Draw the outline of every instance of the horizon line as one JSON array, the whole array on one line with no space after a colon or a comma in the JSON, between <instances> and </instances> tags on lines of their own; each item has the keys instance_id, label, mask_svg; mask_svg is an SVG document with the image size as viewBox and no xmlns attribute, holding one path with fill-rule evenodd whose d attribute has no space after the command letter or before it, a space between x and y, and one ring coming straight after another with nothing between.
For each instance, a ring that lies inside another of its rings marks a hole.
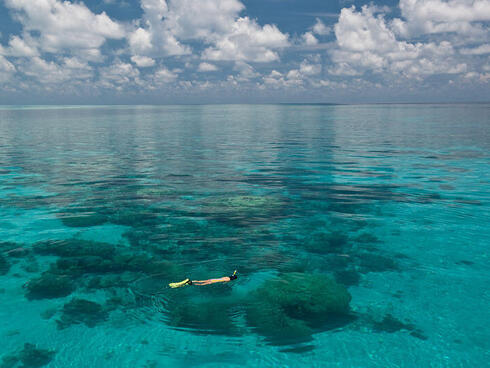
<instances>
[{"instance_id":1,"label":"horizon line","mask_svg":"<svg viewBox=\"0 0 490 368\"><path fill-rule=\"evenodd\" d=\"M177 103L147 104L143 103L131 104L124 103L94 104L87 103L75 104L69 104L65 103L57 104L53 103L35 104L0 104L0 107L19 107L23 106L28 107L46 106L59 107L93 107L116 106L164 106L195 106L218 105L307 105L330 106L350 106L373 105L446 105L469 104L490 104L490 101L441 101L439 102L370 102L348 103L324 102L282 102L260 103L250 103L246 102L238 103L187 103Z\"/></svg>"}]
</instances>

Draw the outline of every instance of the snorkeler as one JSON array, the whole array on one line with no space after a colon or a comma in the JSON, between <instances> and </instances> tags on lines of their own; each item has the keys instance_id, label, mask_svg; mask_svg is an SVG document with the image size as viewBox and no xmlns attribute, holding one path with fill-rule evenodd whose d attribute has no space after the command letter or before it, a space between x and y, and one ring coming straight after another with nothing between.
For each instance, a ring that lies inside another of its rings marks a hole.
<instances>
[{"instance_id":1,"label":"snorkeler","mask_svg":"<svg viewBox=\"0 0 490 368\"><path fill-rule=\"evenodd\" d=\"M216 283L224 283L237 279L236 275L237 271L235 270L233 274L230 276L226 276L221 278L204 280L194 280L186 279L180 282L175 283L171 283L168 285L172 288L176 288L181 287L188 285L196 285L201 286L208 285Z\"/></svg>"}]
</instances>

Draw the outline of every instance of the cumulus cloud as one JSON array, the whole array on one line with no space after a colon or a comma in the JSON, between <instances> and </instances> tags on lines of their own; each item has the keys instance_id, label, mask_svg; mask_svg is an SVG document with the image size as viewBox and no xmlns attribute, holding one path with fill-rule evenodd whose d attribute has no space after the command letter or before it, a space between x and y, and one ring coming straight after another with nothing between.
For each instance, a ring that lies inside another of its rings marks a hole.
<instances>
[{"instance_id":1,"label":"cumulus cloud","mask_svg":"<svg viewBox=\"0 0 490 368\"><path fill-rule=\"evenodd\" d=\"M450 32L456 32L464 34L474 34L481 35L487 31L481 26L473 22L490 21L490 2L487 0L400 0L399 6L403 17L406 20L395 19L393 23L394 29L397 33L405 37L415 36L421 34L430 34Z\"/></svg>"},{"instance_id":2,"label":"cumulus cloud","mask_svg":"<svg viewBox=\"0 0 490 368\"><path fill-rule=\"evenodd\" d=\"M37 54L36 49L38 48L45 52L54 53L60 53L67 50L91 60L100 59L100 53L99 49L107 39L122 39L125 35L123 27L118 23L109 18L105 12L94 14L82 3L74 3L69 1L47 0L5 0L5 5L13 11L17 20L22 23L24 39L12 38L10 42L10 52L19 56L33 56ZM34 31L40 35L35 37L30 34Z\"/></svg>"},{"instance_id":3,"label":"cumulus cloud","mask_svg":"<svg viewBox=\"0 0 490 368\"><path fill-rule=\"evenodd\" d=\"M4 82L10 79L15 72L16 70L15 66L4 57L4 56L0 55L0 82Z\"/></svg>"},{"instance_id":4,"label":"cumulus cloud","mask_svg":"<svg viewBox=\"0 0 490 368\"><path fill-rule=\"evenodd\" d=\"M461 54L468 55L480 55L489 54L490 52L490 44L484 44L474 48L464 48L460 50Z\"/></svg>"},{"instance_id":5,"label":"cumulus cloud","mask_svg":"<svg viewBox=\"0 0 490 368\"><path fill-rule=\"evenodd\" d=\"M38 51L36 47L31 45L33 44L32 39L28 42L24 41L21 37L15 35L10 38L9 43L7 48L0 48L0 54L17 57L31 57L39 55Z\"/></svg>"},{"instance_id":6,"label":"cumulus cloud","mask_svg":"<svg viewBox=\"0 0 490 368\"><path fill-rule=\"evenodd\" d=\"M310 27L308 31L301 35L300 40L300 44L307 47L313 47L319 44L320 42L318 38L319 37L321 38L328 35L331 31L330 27L328 27L317 17L314 25Z\"/></svg>"},{"instance_id":7,"label":"cumulus cloud","mask_svg":"<svg viewBox=\"0 0 490 368\"><path fill-rule=\"evenodd\" d=\"M7 72L11 72L15 71L15 68L13 64L9 62L6 58L0 55L0 71Z\"/></svg>"},{"instance_id":8,"label":"cumulus cloud","mask_svg":"<svg viewBox=\"0 0 490 368\"><path fill-rule=\"evenodd\" d=\"M168 26L177 37L184 40L198 39L207 40L211 42L217 38L221 34L228 33L231 29L240 12L244 11L245 7L239 0L169 0L169 10L166 16L166 22Z\"/></svg>"},{"instance_id":9,"label":"cumulus cloud","mask_svg":"<svg viewBox=\"0 0 490 368\"><path fill-rule=\"evenodd\" d=\"M162 67L154 73L153 80L153 81L157 86L174 82L177 79L178 75L174 71L170 71L170 70L164 67Z\"/></svg>"},{"instance_id":10,"label":"cumulus cloud","mask_svg":"<svg viewBox=\"0 0 490 368\"><path fill-rule=\"evenodd\" d=\"M203 51L202 58L212 60L226 60L262 62L268 62L280 59L276 50L288 46L289 44L287 35L283 34L275 25L266 25L262 27L252 20L247 17L237 18L228 32L217 36L214 45Z\"/></svg>"},{"instance_id":11,"label":"cumulus cloud","mask_svg":"<svg viewBox=\"0 0 490 368\"><path fill-rule=\"evenodd\" d=\"M139 70L129 63L126 63L120 60L116 60L113 64L103 67L99 68L99 79L97 83L99 87L121 91L128 86L138 86L142 84Z\"/></svg>"},{"instance_id":12,"label":"cumulus cloud","mask_svg":"<svg viewBox=\"0 0 490 368\"><path fill-rule=\"evenodd\" d=\"M254 20L247 17L238 16L245 8L239 0L168 0L142 0L141 5L144 12L143 23L129 35L129 43L133 55L154 56L163 56L182 55L191 53L191 47L182 43L190 41L200 41L207 46L202 54L202 59L213 60L235 60L262 62L273 61L279 58L276 50L288 46L288 36L284 34L274 25L267 25L261 26Z\"/></svg>"},{"instance_id":13,"label":"cumulus cloud","mask_svg":"<svg viewBox=\"0 0 490 368\"><path fill-rule=\"evenodd\" d=\"M167 4L165 0L141 0L141 6L143 10L143 18L140 25L135 30L131 32L128 38L131 51L133 56L142 57L154 57L184 55L190 53L190 49L179 42L170 28L168 23L162 18L169 13Z\"/></svg>"},{"instance_id":14,"label":"cumulus cloud","mask_svg":"<svg viewBox=\"0 0 490 368\"><path fill-rule=\"evenodd\" d=\"M210 72L217 71L218 69L216 66L216 65L204 62L203 62L199 64L198 69L199 72Z\"/></svg>"},{"instance_id":15,"label":"cumulus cloud","mask_svg":"<svg viewBox=\"0 0 490 368\"><path fill-rule=\"evenodd\" d=\"M325 86L322 81L318 78L322 71L322 67L320 63L320 57L316 55L309 60L306 59L301 62L298 68L292 69L285 73L281 73L276 70L274 70L268 75L263 78L263 83L264 87L271 87L276 89L281 88L299 87L303 88L307 85Z\"/></svg>"},{"instance_id":16,"label":"cumulus cloud","mask_svg":"<svg viewBox=\"0 0 490 368\"><path fill-rule=\"evenodd\" d=\"M446 40L441 41L411 42L397 39L395 27L386 21L383 14L375 14L379 10L368 6L363 6L359 12L353 7L342 9L338 23L334 26L337 47L331 51L331 57L334 64L330 69L330 73L336 75L360 75L368 71L379 73L383 75L395 74L410 78L419 79L429 75L438 74L457 74L466 72L468 68L467 61L458 57L458 54L450 41Z\"/></svg>"},{"instance_id":17,"label":"cumulus cloud","mask_svg":"<svg viewBox=\"0 0 490 368\"><path fill-rule=\"evenodd\" d=\"M385 86L400 82L406 87L409 78L415 87L430 76L439 75L432 80L447 80L468 85L489 82L490 68L488 57L490 50L489 38L490 0L399 0L400 13L394 17L389 8L369 5L358 8L353 6L342 9L334 26L327 26L319 17L293 39L276 25L246 16L244 4L239 0L138 0L143 15L126 23L116 21L103 12L93 12L80 0L4 0L5 6L22 27L20 34L4 35L4 44L0 46L0 81L4 90L15 85L36 86L53 90L83 85L101 89L144 91L169 86L189 91L223 88L264 88L298 90L309 88L345 88L349 85L378 87L381 81ZM321 48L326 49L323 59L311 53ZM210 82L203 73L217 71ZM117 1L103 0L113 9ZM182 70L170 66L180 62ZM122 41L103 45L110 39ZM296 47L283 53L293 42ZM175 59L167 61L161 59L171 57ZM274 61L273 68L266 64ZM284 54L286 63L280 62Z\"/></svg>"},{"instance_id":18,"label":"cumulus cloud","mask_svg":"<svg viewBox=\"0 0 490 368\"><path fill-rule=\"evenodd\" d=\"M82 80L85 81L93 76L92 68L85 63L74 58L66 58L60 63L52 61L48 61L36 56L21 65L22 72L26 75L33 78L42 84L49 85L58 85L65 82L70 81Z\"/></svg>"},{"instance_id":19,"label":"cumulus cloud","mask_svg":"<svg viewBox=\"0 0 490 368\"><path fill-rule=\"evenodd\" d=\"M136 55L131 57L131 61L137 65L139 67L150 67L155 65L155 60L149 57Z\"/></svg>"},{"instance_id":20,"label":"cumulus cloud","mask_svg":"<svg viewBox=\"0 0 490 368\"><path fill-rule=\"evenodd\" d=\"M237 61L234 66L233 70L238 72L238 74L233 78L236 80L240 82L246 82L251 80L260 76L260 75L252 66L245 62L241 61Z\"/></svg>"},{"instance_id":21,"label":"cumulus cloud","mask_svg":"<svg viewBox=\"0 0 490 368\"><path fill-rule=\"evenodd\" d=\"M302 39L303 43L307 46L313 46L318 44L319 42L312 32L307 32L302 35Z\"/></svg>"},{"instance_id":22,"label":"cumulus cloud","mask_svg":"<svg viewBox=\"0 0 490 368\"><path fill-rule=\"evenodd\" d=\"M312 28L312 32L315 34L322 36L326 36L327 35L331 32L331 28L326 26L319 18L316 18L316 22Z\"/></svg>"}]
</instances>

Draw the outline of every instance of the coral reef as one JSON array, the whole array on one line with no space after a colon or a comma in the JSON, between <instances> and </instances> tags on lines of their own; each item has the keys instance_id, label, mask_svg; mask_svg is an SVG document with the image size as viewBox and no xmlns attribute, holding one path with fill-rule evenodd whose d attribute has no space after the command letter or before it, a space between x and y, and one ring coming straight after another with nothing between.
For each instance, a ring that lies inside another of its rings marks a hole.
<instances>
[{"instance_id":1,"label":"coral reef","mask_svg":"<svg viewBox=\"0 0 490 368\"><path fill-rule=\"evenodd\" d=\"M179 302L169 304L167 324L176 327L193 329L196 333L205 333L229 335L237 335L238 329L234 324L230 315L230 310L234 303L222 301L208 301L204 302Z\"/></svg>"},{"instance_id":2,"label":"coral reef","mask_svg":"<svg viewBox=\"0 0 490 368\"><path fill-rule=\"evenodd\" d=\"M395 271L399 269L398 264L394 260L383 255L370 253L364 253L359 255L359 270L361 273L378 272Z\"/></svg>"},{"instance_id":3,"label":"coral reef","mask_svg":"<svg viewBox=\"0 0 490 368\"><path fill-rule=\"evenodd\" d=\"M358 285L360 281L361 277L360 273L355 270L351 269L346 269L344 270L338 270L334 272L334 275L337 282L342 284L348 286Z\"/></svg>"},{"instance_id":4,"label":"coral reef","mask_svg":"<svg viewBox=\"0 0 490 368\"><path fill-rule=\"evenodd\" d=\"M100 322L105 321L108 317L108 312L103 307L103 306L95 302L78 298L74 298L63 306L61 318L57 320L58 328L61 329L65 328L73 324L77 324L82 323L89 327L93 327Z\"/></svg>"},{"instance_id":5,"label":"coral reef","mask_svg":"<svg viewBox=\"0 0 490 368\"><path fill-rule=\"evenodd\" d=\"M363 232L353 239L355 241L359 243L378 243L379 241L379 240L376 236L372 234L367 232Z\"/></svg>"},{"instance_id":6,"label":"coral reef","mask_svg":"<svg viewBox=\"0 0 490 368\"><path fill-rule=\"evenodd\" d=\"M66 296L70 294L75 290L75 286L73 282L70 278L63 275L55 275L46 271L38 278L30 280L25 286L26 290L25 296L30 300L36 299L53 298L57 298Z\"/></svg>"},{"instance_id":7,"label":"coral reef","mask_svg":"<svg viewBox=\"0 0 490 368\"><path fill-rule=\"evenodd\" d=\"M275 196L269 195L260 196L256 195L232 195L225 197L221 196L217 198L213 197L203 204L203 212L210 218L214 220L232 225L243 226L249 226L269 222L284 216L285 204L283 200Z\"/></svg>"},{"instance_id":8,"label":"coral reef","mask_svg":"<svg viewBox=\"0 0 490 368\"><path fill-rule=\"evenodd\" d=\"M345 251L345 249L348 245L348 236L343 233L339 231L334 231L329 233L321 232L312 234L304 244L305 248L310 252L326 254L327 253L338 252Z\"/></svg>"},{"instance_id":9,"label":"coral reef","mask_svg":"<svg viewBox=\"0 0 490 368\"><path fill-rule=\"evenodd\" d=\"M32 368L41 367L48 364L53 358L56 352L49 350L39 349L33 344L26 343L23 350L18 355L19 359L22 363L24 368Z\"/></svg>"},{"instance_id":10,"label":"coral reef","mask_svg":"<svg viewBox=\"0 0 490 368\"><path fill-rule=\"evenodd\" d=\"M381 321L373 321L372 325L373 331L378 332L382 332L393 333L398 331L403 330L409 331L411 336L415 337L422 340L427 340L427 338L421 330L417 328L414 324L410 323L405 323L396 318L390 314L386 314Z\"/></svg>"},{"instance_id":11,"label":"coral reef","mask_svg":"<svg viewBox=\"0 0 490 368\"><path fill-rule=\"evenodd\" d=\"M39 242L34 244L33 247L34 252L43 255L55 255L63 257L88 256L96 256L105 258L113 255L115 250L115 246L111 244L99 242L83 240L81 239L72 238L65 240L51 240Z\"/></svg>"},{"instance_id":12,"label":"coral reef","mask_svg":"<svg viewBox=\"0 0 490 368\"><path fill-rule=\"evenodd\" d=\"M107 217L101 214L93 212L84 212L72 211L68 212L64 212L57 215L61 220L64 225L68 227L89 227L101 225L107 222Z\"/></svg>"},{"instance_id":13,"label":"coral reef","mask_svg":"<svg viewBox=\"0 0 490 368\"><path fill-rule=\"evenodd\" d=\"M19 363L23 363L22 364L21 368L38 368L49 364L54 357L56 352L51 350L39 349L33 344L29 343L25 343L23 349L17 354L13 354L2 357L2 363L0 366L0 368L14 368L19 366Z\"/></svg>"},{"instance_id":14,"label":"coral reef","mask_svg":"<svg viewBox=\"0 0 490 368\"><path fill-rule=\"evenodd\" d=\"M250 302L247 308L247 323L260 334L273 339L281 338L287 340L291 339L295 340L308 338L314 332L314 328L328 324L344 315L348 315L351 296L344 286L321 274L296 273L292 272L284 274L277 278L265 283L250 295Z\"/></svg>"},{"instance_id":15,"label":"coral reef","mask_svg":"<svg viewBox=\"0 0 490 368\"><path fill-rule=\"evenodd\" d=\"M10 264L6 258L2 255L0 253L0 275L5 275L9 272L10 268Z\"/></svg>"}]
</instances>

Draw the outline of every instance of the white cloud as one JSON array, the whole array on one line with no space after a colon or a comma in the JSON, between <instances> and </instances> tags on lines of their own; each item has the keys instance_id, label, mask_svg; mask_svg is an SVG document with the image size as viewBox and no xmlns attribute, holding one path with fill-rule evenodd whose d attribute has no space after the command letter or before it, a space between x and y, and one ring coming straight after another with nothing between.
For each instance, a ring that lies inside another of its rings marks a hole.
<instances>
[{"instance_id":1,"label":"white cloud","mask_svg":"<svg viewBox=\"0 0 490 368\"><path fill-rule=\"evenodd\" d=\"M139 67L150 67L155 65L155 60L149 57L135 55L131 57L131 61L134 63Z\"/></svg>"},{"instance_id":2,"label":"white cloud","mask_svg":"<svg viewBox=\"0 0 490 368\"><path fill-rule=\"evenodd\" d=\"M38 48L46 52L59 53L66 50L70 50L75 53L88 59L101 58L99 49L107 39L120 39L124 37L125 33L122 26L109 18L105 12L94 14L82 3L74 3L69 1L47 0L5 0L5 5L14 11L15 18L23 24L24 40L18 39L13 40L18 43L11 45L11 49L25 50ZM40 36L36 37L28 35L32 31L38 31ZM30 54L34 55L35 51L26 51Z\"/></svg>"},{"instance_id":3,"label":"white cloud","mask_svg":"<svg viewBox=\"0 0 490 368\"><path fill-rule=\"evenodd\" d=\"M263 62L278 60L277 50L288 46L288 36L284 34L274 25L267 25L261 26L254 20L247 17L238 16L246 7L238 0L168 0L142 0L141 4L144 14L142 22L129 36L129 43L132 54L154 57L161 56L183 55L191 53L190 47L181 42L194 41L200 41L207 47L202 54L202 59L213 60L235 60Z\"/></svg>"},{"instance_id":4,"label":"white cloud","mask_svg":"<svg viewBox=\"0 0 490 368\"><path fill-rule=\"evenodd\" d=\"M129 35L128 39L131 51L134 56L143 56L152 57L171 56L189 54L191 50L178 41L166 22L163 17L168 15L168 7L165 0L141 0L141 6L144 12L142 21L142 25L137 28Z\"/></svg>"},{"instance_id":5,"label":"white cloud","mask_svg":"<svg viewBox=\"0 0 490 368\"><path fill-rule=\"evenodd\" d=\"M419 42L413 43L397 40L395 33L386 22L382 14L375 14L376 9L364 5L360 11L356 11L355 7L342 9L338 22L335 26L335 33L338 47L331 51L331 55L334 66L330 68L330 73L336 75L360 75L369 70L386 76L386 73L400 75L409 78L419 79L429 75L438 74L456 74L465 72L469 66L464 61L459 59L450 41L430 42L425 43Z\"/></svg>"},{"instance_id":6,"label":"white cloud","mask_svg":"<svg viewBox=\"0 0 490 368\"><path fill-rule=\"evenodd\" d=\"M318 40L314 35L312 32L307 32L302 35L302 39L303 43L307 46L312 46L317 45L319 41Z\"/></svg>"},{"instance_id":7,"label":"white cloud","mask_svg":"<svg viewBox=\"0 0 490 368\"><path fill-rule=\"evenodd\" d=\"M198 69L199 72L210 72L217 71L218 69L214 64L206 63L207 62L203 62L199 64Z\"/></svg>"},{"instance_id":8,"label":"white cloud","mask_svg":"<svg viewBox=\"0 0 490 368\"><path fill-rule=\"evenodd\" d=\"M316 18L316 22L314 26L312 28L312 32L315 34L322 36L328 35L331 32L331 28L326 26L319 18Z\"/></svg>"},{"instance_id":9,"label":"white cloud","mask_svg":"<svg viewBox=\"0 0 490 368\"><path fill-rule=\"evenodd\" d=\"M65 58L61 64L54 61L47 61L37 56L30 59L28 62L21 64L22 72L26 75L34 78L42 84L51 85L58 85L68 81L81 80L85 81L93 76L91 69L85 62L81 62L74 58Z\"/></svg>"},{"instance_id":10,"label":"white cloud","mask_svg":"<svg viewBox=\"0 0 490 368\"><path fill-rule=\"evenodd\" d=\"M245 6L239 0L169 0L169 10L165 21L174 34L180 39L187 40L196 39L200 39L211 42L219 37L220 34L229 33L235 22L240 12L244 10Z\"/></svg>"},{"instance_id":11,"label":"white cloud","mask_svg":"<svg viewBox=\"0 0 490 368\"><path fill-rule=\"evenodd\" d=\"M15 73L16 69L14 65L4 57L0 54L0 83L2 83L6 82L11 79Z\"/></svg>"},{"instance_id":12,"label":"white cloud","mask_svg":"<svg viewBox=\"0 0 490 368\"><path fill-rule=\"evenodd\" d=\"M464 34L485 34L487 30L474 22L490 21L490 1L486 0L400 0L399 4L402 16L407 20L396 19L393 24L395 30L401 35L405 37L414 36L421 34L430 34L450 32L456 32Z\"/></svg>"},{"instance_id":13,"label":"white cloud","mask_svg":"<svg viewBox=\"0 0 490 368\"><path fill-rule=\"evenodd\" d=\"M263 78L264 87L271 87L276 89L281 88L288 88L292 87L299 88L297 87L303 88L307 85L318 85L318 77L322 70L322 67L320 63L320 57L317 55L312 57L312 60L304 60L300 63L299 68L290 70L286 73L281 73L275 70L274 70L268 75Z\"/></svg>"},{"instance_id":14,"label":"white cloud","mask_svg":"<svg viewBox=\"0 0 490 368\"><path fill-rule=\"evenodd\" d=\"M164 67L163 67L158 70L154 73L153 80L156 85L168 84L173 82L177 79L178 75L174 72Z\"/></svg>"},{"instance_id":15,"label":"white cloud","mask_svg":"<svg viewBox=\"0 0 490 368\"><path fill-rule=\"evenodd\" d=\"M490 53L490 44L484 44L474 48L465 48L460 50L461 54L468 55L482 55Z\"/></svg>"},{"instance_id":16,"label":"white cloud","mask_svg":"<svg viewBox=\"0 0 490 368\"><path fill-rule=\"evenodd\" d=\"M64 67L70 69L77 69L92 70L92 69L85 60L80 60L75 57L65 57L63 60Z\"/></svg>"},{"instance_id":17,"label":"white cloud","mask_svg":"<svg viewBox=\"0 0 490 368\"><path fill-rule=\"evenodd\" d=\"M4 49L0 49L0 54L2 54L17 57L30 57L39 55L37 48L34 46L28 45L34 42L25 42L23 39L16 35L15 35L10 38L9 43L9 47Z\"/></svg>"},{"instance_id":18,"label":"white cloud","mask_svg":"<svg viewBox=\"0 0 490 368\"><path fill-rule=\"evenodd\" d=\"M134 87L143 84L139 78L140 74L139 70L132 65L128 63L123 62L117 59L113 64L108 66L99 68L99 76L98 85L103 88L114 89L120 91L124 89L125 87L130 86Z\"/></svg>"},{"instance_id":19,"label":"white cloud","mask_svg":"<svg viewBox=\"0 0 490 368\"><path fill-rule=\"evenodd\" d=\"M274 25L266 25L262 27L252 20L247 17L243 17L237 19L233 24L229 32L218 36L213 46L206 49L202 55L202 59L217 60L226 60L262 62L269 62L279 59L278 53L274 50L289 46L288 36L284 34Z\"/></svg>"},{"instance_id":20,"label":"white cloud","mask_svg":"<svg viewBox=\"0 0 490 368\"><path fill-rule=\"evenodd\" d=\"M303 75L308 76L310 76L317 75L321 73L322 69L322 67L320 63L310 63L309 61L305 60L300 64L299 72ZM317 62L319 61L318 59Z\"/></svg>"},{"instance_id":21,"label":"white cloud","mask_svg":"<svg viewBox=\"0 0 490 368\"><path fill-rule=\"evenodd\" d=\"M12 76L13 76L16 70L15 66L4 57L4 56L0 55L0 83L6 82L6 81L10 80Z\"/></svg>"},{"instance_id":22,"label":"white cloud","mask_svg":"<svg viewBox=\"0 0 490 368\"><path fill-rule=\"evenodd\" d=\"M263 83L264 87L270 87L276 89L281 88L285 88L293 86L296 86L302 82L296 79L291 80L286 76L274 69L269 75L263 77ZM295 77L292 74L291 77Z\"/></svg>"},{"instance_id":23,"label":"white cloud","mask_svg":"<svg viewBox=\"0 0 490 368\"><path fill-rule=\"evenodd\" d=\"M1 54L0 57L0 71L5 72L14 72L15 70L15 66L11 63L4 57Z\"/></svg>"},{"instance_id":24,"label":"white cloud","mask_svg":"<svg viewBox=\"0 0 490 368\"><path fill-rule=\"evenodd\" d=\"M355 6L342 9L338 22L334 27L338 45L341 49L360 52L371 50L391 50L396 44L395 34L388 29L384 20L381 16L375 16L371 8L367 6L363 6L361 12L357 12Z\"/></svg>"},{"instance_id":25,"label":"white cloud","mask_svg":"<svg viewBox=\"0 0 490 368\"><path fill-rule=\"evenodd\" d=\"M250 65L245 62L241 61L236 61L233 70L238 72L238 75L234 76L234 79L240 82L246 82L258 77L260 74L256 72L254 68Z\"/></svg>"}]
</instances>

